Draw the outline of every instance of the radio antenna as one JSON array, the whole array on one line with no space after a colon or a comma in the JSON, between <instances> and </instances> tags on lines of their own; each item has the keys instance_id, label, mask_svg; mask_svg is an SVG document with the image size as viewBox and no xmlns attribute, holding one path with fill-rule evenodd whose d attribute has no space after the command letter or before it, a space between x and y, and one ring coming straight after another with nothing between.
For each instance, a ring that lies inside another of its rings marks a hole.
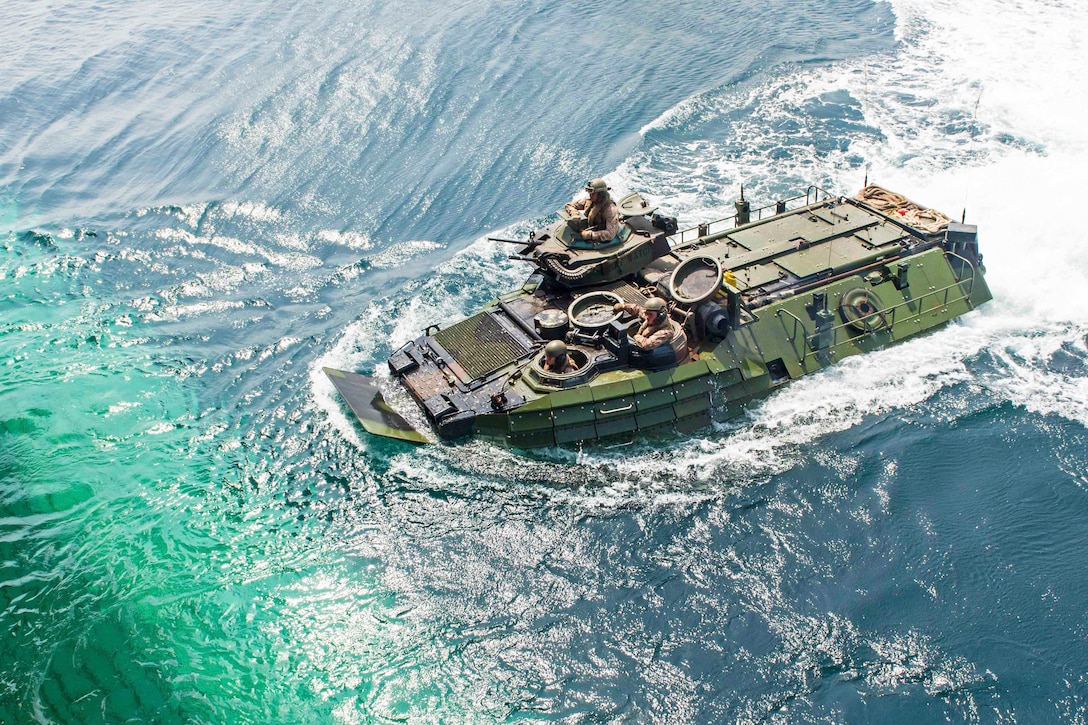
<instances>
[{"instance_id":1,"label":"radio antenna","mask_svg":"<svg viewBox=\"0 0 1088 725\"><path fill-rule=\"evenodd\" d=\"M965 223L966 213L966 207L970 190L970 180L971 182L970 168L967 169L964 193L964 198L963 207L961 215L961 223ZM972 117L972 121L977 121L979 107L984 90L984 86L980 82L979 91L973 108Z\"/></svg>"}]
</instances>

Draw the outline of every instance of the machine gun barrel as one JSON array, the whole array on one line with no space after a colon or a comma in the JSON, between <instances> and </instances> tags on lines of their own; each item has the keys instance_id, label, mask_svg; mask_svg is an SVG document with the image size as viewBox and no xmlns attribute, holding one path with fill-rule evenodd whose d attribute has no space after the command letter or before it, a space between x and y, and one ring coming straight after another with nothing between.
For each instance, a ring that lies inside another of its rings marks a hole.
<instances>
[{"instance_id":1,"label":"machine gun barrel","mask_svg":"<svg viewBox=\"0 0 1088 725\"><path fill-rule=\"evenodd\" d=\"M496 237L488 237L487 240L509 244L514 244L527 247L530 250L534 249L539 246L542 242L536 239L535 234L531 232L528 239L523 241Z\"/></svg>"}]
</instances>

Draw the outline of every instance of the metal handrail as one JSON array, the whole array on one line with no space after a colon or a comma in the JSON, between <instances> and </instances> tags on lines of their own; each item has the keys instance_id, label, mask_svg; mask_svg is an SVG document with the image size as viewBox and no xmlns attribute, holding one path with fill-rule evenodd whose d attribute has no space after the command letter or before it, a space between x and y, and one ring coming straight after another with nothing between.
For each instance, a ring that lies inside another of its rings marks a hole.
<instances>
[{"instance_id":1,"label":"metal handrail","mask_svg":"<svg viewBox=\"0 0 1088 725\"><path fill-rule=\"evenodd\" d=\"M969 260L953 253L945 252L949 255L958 257L970 268L972 273L970 278L966 280L969 284L968 290L960 296L954 299L949 299L949 290L961 286L966 279L958 279L954 283L936 290L929 291L917 298L899 303L873 314L880 314L888 318L887 328L894 328L897 310L909 306L912 302L920 304L929 297L944 294L941 306L946 306L952 303L966 300L970 298L976 273L975 267ZM802 357L802 361L820 351L811 349L811 341L812 337L805 322L787 309L781 308L774 312L779 317L786 315L794 320L800 327L806 343L805 351ZM851 323L847 322L832 326L828 331L833 339L838 337L837 333L850 327ZM851 336L847 339L840 342L835 342L828 346L827 351L856 340L871 332ZM796 333L789 338L791 343L797 339ZM919 309L919 315L923 310Z\"/></svg>"},{"instance_id":2,"label":"metal handrail","mask_svg":"<svg viewBox=\"0 0 1088 725\"><path fill-rule=\"evenodd\" d=\"M784 314L790 316L801 328L807 338L808 332L805 322L791 312L791 311L781 308L774 313L779 317ZM794 338L790 338L792 343Z\"/></svg>"},{"instance_id":3,"label":"metal handrail","mask_svg":"<svg viewBox=\"0 0 1088 725\"><path fill-rule=\"evenodd\" d=\"M977 271L975 265L968 259L954 252L945 250L945 257L954 257L962 261L971 271L968 289L966 295L968 297L972 296L974 283L977 275ZM961 283L965 280L961 278L957 280L957 283Z\"/></svg>"},{"instance_id":4,"label":"metal handrail","mask_svg":"<svg viewBox=\"0 0 1088 725\"><path fill-rule=\"evenodd\" d=\"M791 197L754 209L749 212L750 218L748 223L759 222L765 218L781 213L778 209L781 204L787 210L805 207L827 199L836 198L833 194L815 185L810 185L806 190L805 194ZM668 237L673 247L682 246L708 236L712 236L738 226L736 222L737 214L729 216L679 231ZM804 198L804 204L795 203Z\"/></svg>"},{"instance_id":5,"label":"metal handrail","mask_svg":"<svg viewBox=\"0 0 1088 725\"><path fill-rule=\"evenodd\" d=\"M952 288L960 286L962 280L957 280L953 284L928 292L913 300L905 301L887 308L879 313L890 317L886 328L891 329L896 323L896 311L914 302L919 304L919 314L921 314L921 303L929 297L944 294L941 306L946 306L952 303L967 300L970 294L964 294L954 299L949 300L949 292ZM873 333L864 333L850 337L842 342L836 342L829 346L829 350L856 340L866 334ZM842 323L831 328L833 337L838 337L835 333L848 327L851 323Z\"/></svg>"}]
</instances>

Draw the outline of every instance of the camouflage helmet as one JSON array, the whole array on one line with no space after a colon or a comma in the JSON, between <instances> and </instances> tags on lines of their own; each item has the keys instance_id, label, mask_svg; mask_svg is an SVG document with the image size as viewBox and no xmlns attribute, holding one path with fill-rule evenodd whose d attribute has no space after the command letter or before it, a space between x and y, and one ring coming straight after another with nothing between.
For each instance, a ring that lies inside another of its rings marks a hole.
<instances>
[{"instance_id":1,"label":"camouflage helmet","mask_svg":"<svg viewBox=\"0 0 1088 725\"><path fill-rule=\"evenodd\" d=\"M603 178L596 178L586 182L585 191L590 193L605 192L611 190Z\"/></svg>"},{"instance_id":2,"label":"camouflage helmet","mask_svg":"<svg viewBox=\"0 0 1088 725\"><path fill-rule=\"evenodd\" d=\"M550 358L557 359L566 355L567 353L567 345L561 340L552 340L544 347L545 356Z\"/></svg>"},{"instance_id":3,"label":"camouflage helmet","mask_svg":"<svg viewBox=\"0 0 1088 725\"><path fill-rule=\"evenodd\" d=\"M659 297L650 297L644 305L644 309L647 311L653 311L660 314L664 312L667 306L665 300Z\"/></svg>"}]
</instances>

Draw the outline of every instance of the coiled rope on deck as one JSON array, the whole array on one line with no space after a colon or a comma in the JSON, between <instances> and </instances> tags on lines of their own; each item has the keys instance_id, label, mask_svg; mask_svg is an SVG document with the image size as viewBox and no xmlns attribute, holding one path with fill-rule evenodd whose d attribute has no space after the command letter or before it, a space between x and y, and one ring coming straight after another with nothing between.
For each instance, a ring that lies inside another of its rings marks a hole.
<instances>
[{"instance_id":1,"label":"coiled rope on deck","mask_svg":"<svg viewBox=\"0 0 1088 725\"><path fill-rule=\"evenodd\" d=\"M909 225L931 234L941 232L952 220L942 213L932 209L924 208L901 195L874 184L870 184L857 193L854 198L885 214L899 217Z\"/></svg>"}]
</instances>

